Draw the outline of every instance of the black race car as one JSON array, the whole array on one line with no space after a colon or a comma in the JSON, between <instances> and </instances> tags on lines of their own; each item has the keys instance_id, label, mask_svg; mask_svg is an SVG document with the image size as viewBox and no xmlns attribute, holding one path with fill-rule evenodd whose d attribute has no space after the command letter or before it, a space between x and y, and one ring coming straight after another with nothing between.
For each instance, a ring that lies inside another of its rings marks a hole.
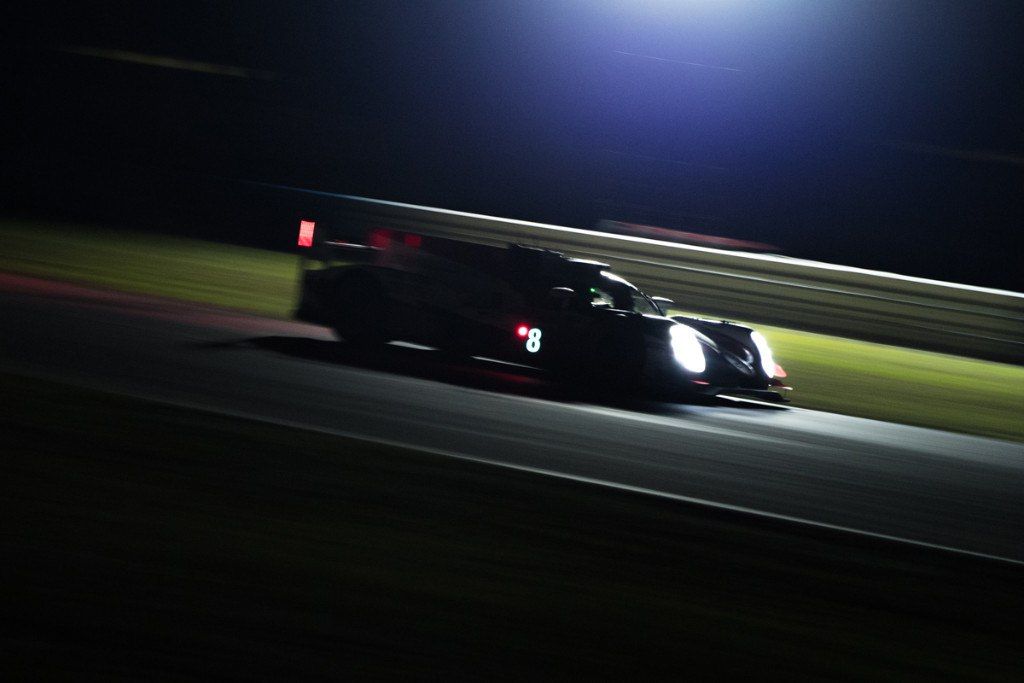
<instances>
[{"instance_id":1,"label":"black race car","mask_svg":"<svg viewBox=\"0 0 1024 683\"><path fill-rule=\"evenodd\" d=\"M727 322L667 315L668 299L651 298L599 262L570 258L552 251L520 246L497 247L380 229L370 231L363 243L307 240L312 251L304 260L297 319L332 327L343 340L364 347L399 340L434 347L453 357L484 357L539 368L572 382L598 382L603 388L680 398L696 394L745 394L775 401L784 400L771 389L786 388L777 377L782 374L762 336L749 328Z\"/></svg>"}]
</instances>

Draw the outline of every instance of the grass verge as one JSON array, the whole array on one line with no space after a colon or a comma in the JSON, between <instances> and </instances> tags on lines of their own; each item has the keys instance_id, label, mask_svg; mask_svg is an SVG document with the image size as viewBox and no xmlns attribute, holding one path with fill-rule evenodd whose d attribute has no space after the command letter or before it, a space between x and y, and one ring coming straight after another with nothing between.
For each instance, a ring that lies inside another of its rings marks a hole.
<instances>
[{"instance_id":1,"label":"grass verge","mask_svg":"<svg viewBox=\"0 0 1024 683\"><path fill-rule=\"evenodd\" d=\"M5 447L0 466L0 492L6 502L2 538L6 601L3 669L20 676L150 678L420 677L424 678L671 677L702 674L790 678L1020 678L1018 615L1024 612L1020 570L1011 566L786 525L585 485L1 374L0 396L7 397L0 418Z\"/></svg>"},{"instance_id":2,"label":"grass verge","mask_svg":"<svg viewBox=\"0 0 1024 683\"><path fill-rule=\"evenodd\" d=\"M1018 441L1024 440L1024 367L765 326L758 326L769 340L796 388L792 393L795 405L888 421L977 434Z\"/></svg>"},{"instance_id":3,"label":"grass verge","mask_svg":"<svg viewBox=\"0 0 1024 683\"><path fill-rule=\"evenodd\" d=\"M295 305L297 290L297 265L295 256L270 251L162 235L112 230L89 226L58 226L40 223L9 223L0 223L0 270L48 278L75 281L125 291L163 296L247 310L274 317L287 317Z\"/></svg>"},{"instance_id":4,"label":"grass verge","mask_svg":"<svg viewBox=\"0 0 1024 683\"><path fill-rule=\"evenodd\" d=\"M1009 365L771 327L761 326L797 389L790 395L797 406L1024 442L1024 367ZM87 228L6 222L0 224L0 270L89 283L122 290L160 295L243 309L270 316L288 317L296 300L297 266L295 256L266 251L179 238Z\"/></svg>"}]
</instances>

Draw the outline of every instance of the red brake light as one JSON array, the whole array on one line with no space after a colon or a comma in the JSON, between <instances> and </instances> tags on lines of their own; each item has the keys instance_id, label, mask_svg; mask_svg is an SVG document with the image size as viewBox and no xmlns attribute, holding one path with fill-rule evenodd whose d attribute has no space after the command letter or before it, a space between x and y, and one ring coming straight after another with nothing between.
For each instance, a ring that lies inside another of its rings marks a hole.
<instances>
[{"instance_id":1,"label":"red brake light","mask_svg":"<svg viewBox=\"0 0 1024 683\"><path fill-rule=\"evenodd\" d=\"M313 243L313 237L316 225L315 221L302 220L301 219L297 245L301 247L311 247Z\"/></svg>"},{"instance_id":2,"label":"red brake light","mask_svg":"<svg viewBox=\"0 0 1024 683\"><path fill-rule=\"evenodd\" d=\"M370 231L367 242L368 242L369 246L381 249L384 249L388 247L393 235L391 230L384 228L377 228Z\"/></svg>"},{"instance_id":3,"label":"red brake light","mask_svg":"<svg viewBox=\"0 0 1024 683\"><path fill-rule=\"evenodd\" d=\"M526 338L529 332L529 327L524 324L520 324L515 331L517 335L522 338Z\"/></svg>"}]
</instances>

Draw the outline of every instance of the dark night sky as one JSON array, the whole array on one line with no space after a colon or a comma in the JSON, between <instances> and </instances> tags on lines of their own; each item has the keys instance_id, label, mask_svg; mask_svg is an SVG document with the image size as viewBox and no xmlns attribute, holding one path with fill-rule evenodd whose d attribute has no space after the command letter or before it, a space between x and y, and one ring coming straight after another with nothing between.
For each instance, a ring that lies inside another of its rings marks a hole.
<instances>
[{"instance_id":1,"label":"dark night sky","mask_svg":"<svg viewBox=\"0 0 1024 683\"><path fill-rule=\"evenodd\" d=\"M100 220L122 201L140 221L188 195L190 184L212 176L249 179L582 226L610 217L773 243L792 255L1020 289L1015 234L1024 216L1024 67L1021 48L1024 12L1008 3L595 0L588 2L149 3L39 9L10 23L8 101L14 107L5 174L6 202L17 212L47 211ZM241 75L214 74L122 61L126 53L242 68ZM222 215L208 195L190 202L193 221ZM139 178L175 179L168 194L142 192ZM257 242L272 242L268 220Z\"/></svg>"}]
</instances>

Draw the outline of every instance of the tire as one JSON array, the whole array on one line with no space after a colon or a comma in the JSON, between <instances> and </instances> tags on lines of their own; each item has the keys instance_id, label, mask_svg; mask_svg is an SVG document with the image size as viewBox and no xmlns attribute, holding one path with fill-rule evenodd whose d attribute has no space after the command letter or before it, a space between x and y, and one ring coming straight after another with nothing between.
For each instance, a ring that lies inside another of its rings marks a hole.
<instances>
[{"instance_id":1,"label":"tire","mask_svg":"<svg viewBox=\"0 0 1024 683\"><path fill-rule=\"evenodd\" d=\"M581 346L562 365L558 374L578 385L603 391L632 395L641 391L645 358L643 338L638 329L625 326L594 325L581 341Z\"/></svg>"},{"instance_id":2,"label":"tire","mask_svg":"<svg viewBox=\"0 0 1024 683\"><path fill-rule=\"evenodd\" d=\"M345 276L337 283L332 304L334 313L332 326L336 334L346 342L354 346L363 348L381 345L388 341L386 333L387 309L387 298L380 286L373 277L365 273L354 273Z\"/></svg>"},{"instance_id":3,"label":"tire","mask_svg":"<svg viewBox=\"0 0 1024 683\"><path fill-rule=\"evenodd\" d=\"M443 339L438 344L438 349L442 357L449 361L456 362L465 361L473 355L476 347L470 337L470 330L465 322L458 319L452 318L446 325Z\"/></svg>"},{"instance_id":4,"label":"tire","mask_svg":"<svg viewBox=\"0 0 1024 683\"><path fill-rule=\"evenodd\" d=\"M642 392L643 384L643 370L646 359L646 355L642 335L625 330L619 330L607 340L608 346L606 352L597 356L607 362L604 380L607 387L619 393L632 396Z\"/></svg>"}]
</instances>

